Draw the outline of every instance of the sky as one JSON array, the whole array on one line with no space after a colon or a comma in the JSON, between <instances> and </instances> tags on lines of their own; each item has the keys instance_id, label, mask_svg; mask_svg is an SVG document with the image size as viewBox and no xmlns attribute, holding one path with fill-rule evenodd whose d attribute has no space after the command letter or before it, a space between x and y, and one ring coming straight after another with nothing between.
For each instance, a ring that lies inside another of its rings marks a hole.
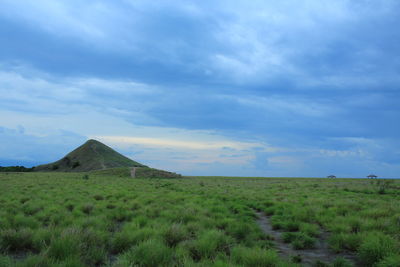
<instances>
[{"instance_id":1,"label":"sky","mask_svg":"<svg viewBox=\"0 0 400 267\"><path fill-rule=\"evenodd\" d=\"M341 177L364 177L372 173L382 177L400 177L400 30L400 2L396 0L325 0L201 1L87 0L1 0L0 5L0 166L17 165L33 166L57 160L89 139L96 139L137 161L153 167L177 172L187 175L324 177L331 174Z\"/></svg>"}]
</instances>

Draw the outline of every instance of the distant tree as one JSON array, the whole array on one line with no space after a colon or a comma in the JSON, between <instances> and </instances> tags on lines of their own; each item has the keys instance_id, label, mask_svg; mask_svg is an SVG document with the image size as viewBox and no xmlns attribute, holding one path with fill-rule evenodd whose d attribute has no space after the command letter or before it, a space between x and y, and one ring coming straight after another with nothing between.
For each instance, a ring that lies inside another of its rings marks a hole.
<instances>
[{"instance_id":1,"label":"distant tree","mask_svg":"<svg viewBox=\"0 0 400 267\"><path fill-rule=\"evenodd\" d=\"M27 168L23 166L10 166L4 167L0 166L0 172L30 172L34 170L34 167L28 168Z\"/></svg>"},{"instance_id":2,"label":"distant tree","mask_svg":"<svg viewBox=\"0 0 400 267\"><path fill-rule=\"evenodd\" d=\"M53 169L51 170L56 170L60 167L56 164L54 166L53 164L51 168Z\"/></svg>"},{"instance_id":3,"label":"distant tree","mask_svg":"<svg viewBox=\"0 0 400 267\"><path fill-rule=\"evenodd\" d=\"M75 168L80 166L80 162L78 161L77 161L72 164L72 168Z\"/></svg>"}]
</instances>

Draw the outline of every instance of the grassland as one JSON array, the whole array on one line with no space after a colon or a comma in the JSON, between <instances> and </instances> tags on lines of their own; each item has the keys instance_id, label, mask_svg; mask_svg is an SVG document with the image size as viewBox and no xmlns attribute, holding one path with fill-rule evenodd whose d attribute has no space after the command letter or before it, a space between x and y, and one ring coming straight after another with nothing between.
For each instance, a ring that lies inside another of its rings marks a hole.
<instances>
[{"instance_id":1,"label":"grassland","mask_svg":"<svg viewBox=\"0 0 400 267\"><path fill-rule=\"evenodd\" d=\"M354 254L358 265L385 267L400 266L400 181L384 182L356 179L315 179L192 177L179 179L131 179L111 172L101 173L0 173L0 266L301 266L301 250L314 248L324 232L328 232L327 241L333 251ZM262 232L257 222L256 212L261 212L269 217L274 230L282 232L285 241L300 252L298 257L282 258L272 237ZM353 266L350 262L339 257L331 262L316 262L315 266Z\"/></svg>"}]
</instances>

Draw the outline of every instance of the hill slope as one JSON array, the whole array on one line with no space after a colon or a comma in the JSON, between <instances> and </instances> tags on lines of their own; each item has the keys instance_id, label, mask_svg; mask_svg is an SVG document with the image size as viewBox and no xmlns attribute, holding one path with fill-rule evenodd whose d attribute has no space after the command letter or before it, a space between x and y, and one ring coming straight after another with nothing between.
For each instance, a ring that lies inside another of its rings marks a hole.
<instances>
[{"instance_id":1,"label":"hill slope","mask_svg":"<svg viewBox=\"0 0 400 267\"><path fill-rule=\"evenodd\" d=\"M147 167L122 155L111 148L96 140L88 140L88 141L68 154L66 156L59 160L50 164L40 165L35 168L35 171L50 171L73 172L79 172L97 170L102 170L110 168L123 167Z\"/></svg>"},{"instance_id":2,"label":"hill slope","mask_svg":"<svg viewBox=\"0 0 400 267\"><path fill-rule=\"evenodd\" d=\"M146 167L141 167L137 168L136 169L136 174L135 178L182 178L182 175L172 172L157 169ZM131 177L131 168L125 167L119 167L121 168L116 168L101 170L97 170L90 172L91 175L100 176L110 176L127 177Z\"/></svg>"}]
</instances>

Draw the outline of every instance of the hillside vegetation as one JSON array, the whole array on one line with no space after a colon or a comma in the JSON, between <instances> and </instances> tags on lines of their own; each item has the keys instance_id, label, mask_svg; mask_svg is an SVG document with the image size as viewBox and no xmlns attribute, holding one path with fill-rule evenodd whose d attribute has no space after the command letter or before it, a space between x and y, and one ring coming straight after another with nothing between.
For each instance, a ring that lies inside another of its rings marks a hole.
<instances>
[{"instance_id":1,"label":"hillside vegetation","mask_svg":"<svg viewBox=\"0 0 400 267\"><path fill-rule=\"evenodd\" d=\"M162 170L146 167L137 167L136 169L136 173L135 178L180 178L183 177L179 174ZM108 176L127 177L131 177L131 168L122 167L120 168L113 168L102 170L98 170L90 172L91 175L102 176Z\"/></svg>"},{"instance_id":2,"label":"hillside vegetation","mask_svg":"<svg viewBox=\"0 0 400 267\"><path fill-rule=\"evenodd\" d=\"M71 152L61 159L50 164L40 165L35 168L35 171L46 171L69 172L80 172L120 167L147 167L122 155L111 148L95 140L90 140Z\"/></svg>"}]
</instances>

